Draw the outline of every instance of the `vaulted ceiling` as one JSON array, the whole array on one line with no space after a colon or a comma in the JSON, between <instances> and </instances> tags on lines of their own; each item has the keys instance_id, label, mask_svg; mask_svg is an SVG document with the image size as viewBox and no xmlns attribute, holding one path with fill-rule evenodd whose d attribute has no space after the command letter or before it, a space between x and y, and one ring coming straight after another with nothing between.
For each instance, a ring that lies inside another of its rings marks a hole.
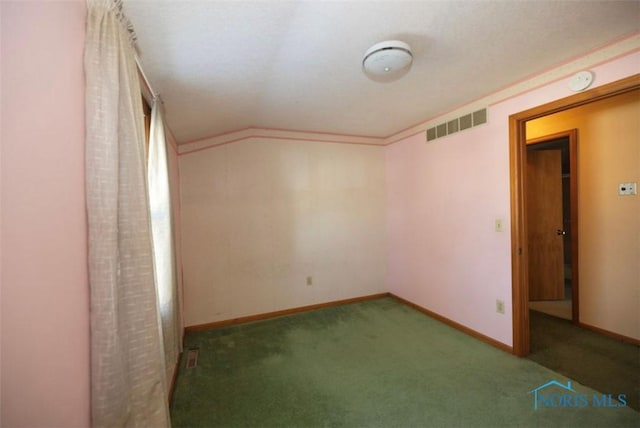
<instances>
[{"instance_id":1,"label":"vaulted ceiling","mask_svg":"<svg viewBox=\"0 0 640 428\"><path fill-rule=\"evenodd\" d=\"M136 30L142 66L153 86L165 102L167 121L180 143L250 127L257 127L385 137L565 61L640 31L640 1L411 1L401 0L285 1L202 0L198 1L160 0L125 0L125 12ZM403 40L412 47L414 62L408 74L399 80L387 83L371 81L362 71L362 55L372 44L389 39Z\"/></svg>"}]
</instances>

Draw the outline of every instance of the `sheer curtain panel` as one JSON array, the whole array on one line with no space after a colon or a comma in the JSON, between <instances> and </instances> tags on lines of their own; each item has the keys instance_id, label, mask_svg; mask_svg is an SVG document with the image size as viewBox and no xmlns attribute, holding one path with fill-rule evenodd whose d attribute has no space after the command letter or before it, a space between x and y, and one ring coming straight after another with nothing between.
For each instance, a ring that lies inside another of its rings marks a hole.
<instances>
[{"instance_id":1,"label":"sheer curtain panel","mask_svg":"<svg viewBox=\"0 0 640 428\"><path fill-rule=\"evenodd\" d=\"M89 238L89 263L91 310L91 396L92 426L97 427L165 427L170 425L169 419L163 349L154 279L151 232L147 192L144 141L144 123L139 82L134 58L133 31L123 14L121 2L112 0L88 0L87 30L85 52L86 100L86 183Z\"/></svg>"},{"instance_id":2,"label":"sheer curtain panel","mask_svg":"<svg viewBox=\"0 0 640 428\"><path fill-rule=\"evenodd\" d=\"M172 374L180 352L180 331L178 307L177 286L173 232L173 223L166 141L164 127L162 109L162 102L156 97L153 102L151 116L149 141L148 174L149 195L154 249L154 257L157 289L165 355L165 364L168 371L167 381Z\"/></svg>"}]
</instances>

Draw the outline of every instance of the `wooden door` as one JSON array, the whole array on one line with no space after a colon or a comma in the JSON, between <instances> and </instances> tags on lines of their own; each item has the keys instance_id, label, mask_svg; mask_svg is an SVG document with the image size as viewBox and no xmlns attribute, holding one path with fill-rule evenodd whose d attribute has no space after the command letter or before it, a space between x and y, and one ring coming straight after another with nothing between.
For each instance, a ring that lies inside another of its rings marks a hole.
<instances>
[{"instance_id":1,"label":"wooden door","mask_svg":"<svg viewBox=\"0 0 640 428\"><path fill-rule=\"evenodd\" d=\"M526 178L527 194L527 217L529 261L528 267L529 279L529 300L553 300L564 299L564 265L563 252L562 179L561 150L533 150L529 149L527 153L527 174Z\"/></svg>"}]
</instances>

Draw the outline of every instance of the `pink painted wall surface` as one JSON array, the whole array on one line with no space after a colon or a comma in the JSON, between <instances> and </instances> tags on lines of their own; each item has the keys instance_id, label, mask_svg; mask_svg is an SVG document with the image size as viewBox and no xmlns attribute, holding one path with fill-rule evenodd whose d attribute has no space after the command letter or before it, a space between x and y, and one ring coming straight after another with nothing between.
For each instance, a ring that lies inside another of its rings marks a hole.
<instances>
[{"instance_id":1,"label":"pink painted wall surface","mask_svg":"<svg viewBox=\"0 0 640 428\"><path fill-rule=\"evenodd\" d=\"M2 249L1 354L1 426L9 427L68 426L89 426L89 314L84 185L84 91L83 58L86 6L84 1L48 2L2 2L1 41L1 76L2 202L1 245Z\"/></svg>"},{"instance_id":2,"label":"pink painted wall surface","mask_svg":"<svg viewBox=\"0 0 640 428\"><path fill-rule=\"evenodd\" d=\"M298 141L252 137L244 140L180 156L181 214L185 291L185 322L189 326L385 292L385 208L384 147L377 146ZM312 286L307 286L307 277L312 277Z\"/></svg>"},{"instance_id":3,"label":"pink painted wall surface","mask_svg":"<svg viewBox=\"0 0 640 428\"><path fill-rule=\"evenodd\" d=\"M573 94L568 88L565 78L490 106L488 124L426 143L423 132L386 147L387 225L388 254L387 279L388 291L510 346L512 342L510 197L508 116ZM636 52L590 68L596 75L593 88L640 72L640 53ZM505 315L496 313L496 298L505 301ZM503 219L505 232L494 232L495 219Z\"/></svg>"}]
</instances>

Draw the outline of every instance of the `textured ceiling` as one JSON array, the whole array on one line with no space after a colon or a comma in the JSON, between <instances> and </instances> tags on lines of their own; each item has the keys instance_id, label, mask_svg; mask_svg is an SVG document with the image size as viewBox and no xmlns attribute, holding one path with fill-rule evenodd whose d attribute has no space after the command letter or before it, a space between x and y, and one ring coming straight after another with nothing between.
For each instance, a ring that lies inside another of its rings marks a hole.
<instances>
[{"instance_id":1,"label":"textured ceiling","mask_svg":"<svg viewBox=\"0 0 640 428\"><path fill-rule=\"evenodd\" d=\"M526 77L640 30L640 1L277 1L207 1L125 0L125 12L136 29L141 60L146 74L165 102L168 123L180 143L250 127L259 127L385 137ZM361 71L362 54L374 43L390 39L400 39L410 44L414 54L414 62L409 74L392 83L379 83L368 79Z\"/></svg>"}]
</instances>

